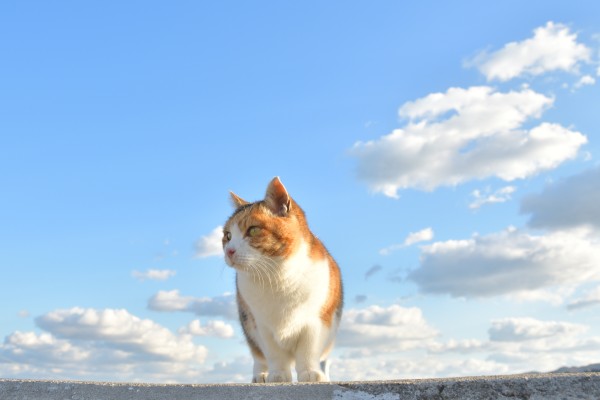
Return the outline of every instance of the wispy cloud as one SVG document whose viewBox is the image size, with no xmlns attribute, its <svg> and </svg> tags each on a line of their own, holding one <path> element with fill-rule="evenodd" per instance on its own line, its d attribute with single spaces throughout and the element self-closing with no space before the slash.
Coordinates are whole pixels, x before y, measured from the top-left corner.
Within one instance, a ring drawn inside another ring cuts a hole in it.
<svg viewBox="0 0 600 400">
<path fill-rule="evenodd" d="M 151 280 L 163 281 L 168 279 L 176 275 L 176 271 L 172 270 L 165 269 L 161 270 L 155 269 L 150 269 L 143 272 L 136 270 L 132 271 L 132 277 L 140 281 Z"/>
<path fill-rule="evenodd" d="M 207 297 L 199 298 L 191 296 L 182 296 L 178 290 L 173 290 L 169 291 L 160 291 L 151 297 L 148 301 L 148 308 L 157 311 L 172 312 L 177 311 L 190 312 L 200 316 L 219 316 L 233 320 L 237 319 L 237 308 L 234 295 L 228 293 L 215 297 Z"/>
<path fill-rule="evenodd" d="M 417 243 L 428 241 L 432 240 L 434 236 L 434 233 L 432 228 L 429 227 L 422 230 L 416 232 L 410 233 L 407 237 L 404 242 L 404 246 L 410 246 Z"/>
<path fill-rule="evenodd" d="M 379 265 L 375 265 L 369 269 L 365 274 L 365 280 L 367 280 L 374 275 L 382 270 L 382 267 Z"/>
<path fill-rule="evenodd" d="M 587 327 L 582 325 L 565 322 L 549 321 L 542 321 L 531 318 L 504 318 L 506 319 L 493 320 L 489 332 L 490 340 L 502 342 L 519 342 L 558 336 L 575 336 L 587 331 Z"/>
<path fill-rule="evenodd" d="M 589 75 L 584 75 L 575 83 L 574 88 L 576 89 L 580 88 L 584 86 L 590 86 L 595 84 L 596 80 L 593 76 Z"/>
<path fill-rule="evenodd" d="M 486 77 L 489 80 L 507 81 L 522 75 L 538 75 L 551 71 L 559 70 L 576 73 L 578 65 L 582 62 L 589 62 L 591 57 L 591 50 L 583 44 L 577 41 L 577 34 L 571 32 L 568 26 L 558 23 L 548 22 L 545 26 L 534 29 L 534 37 L 518 42 L 512 42 L 507 44 L 501 49 L 490 54 L 483 53 L 479 55 L 472 61 Z"/>
<path fill-rule="evenodd" d="M 566 306 L 570 310 L 577 310 L 590 307 L 596 306 L 600 306 L 600 286 L 597 287 L 587 292 L 583 296 L 573 300 Z"/>
<path fill-rule="evenodd" d="M 354 298 L 354 302 L 360 304 L 360 303 L 364 303 L 367 299 L 368 297 L 365 295 L 356 295 Z"/>
<path fill-rule="evenodd" d="M 503 203 L 511 200 L 512 194 L 516 191 L 516 187 L 512 186 L 506 186 L 491 193 L 490 189 L 478 190 L 474 190 L 471 194 L 473 201 L 469 204 L 469 208 L 474 209 L 478 209 L 484 205 L 488 204 Z"/>
<path fill-rule="evenodd" d="M 222 338 L 234 338 L 234 330 L 233 326 L 222 321 L 218 320 L 210 320 L 204 325 L 201 324 L 200 320 L 193 320 L 186 326 L 180 329 L 179 332 L 181 334 L 189 334 L 195 336 L 212 336 Z"/>
<path fill-rule="evenodd" d="M 222 231 L 223 227 L 218 225 L 209 235 L 203 236 L 197 241 L 195 246 L 196 250 L 196 257 L 202 258 L 216 256 L 223 256 L 222 245 L 222 239 L 223 235 Z"/>
<path fill-rule="evenodd" d="M 389 246 L 380 250 L 379 253 L 382 255 L 388 255 L 394 251 L 422 242 L 429 241 L 433 239 L 434 235 L 433 229 L 429 227 L 416 232 L 410 233 L 406 238 L 403 243 Z"/>
</svg>

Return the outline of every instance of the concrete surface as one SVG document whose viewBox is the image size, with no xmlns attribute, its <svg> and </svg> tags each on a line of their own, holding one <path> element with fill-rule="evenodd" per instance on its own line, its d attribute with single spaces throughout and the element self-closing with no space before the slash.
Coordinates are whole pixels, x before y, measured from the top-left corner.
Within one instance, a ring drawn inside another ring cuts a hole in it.
<svg viewBox="0 0 600 400">
<path fill-rule="evenodd" d="M 110 383 L 92 382 L 18 380 L 0 379 L 0 400 L 159 400 L 252 399 L 283 399 L 374 400 L 409 399 L 419 400 L 432 399 L 442 400 L 457 399 L 471 400 L 488 399 L 600 399 L 600 373 L 576 373 L 574 374 L 544 374 L 416 380 L 383 381 L 377 382 L 341 382 L 314 384 L 267 384 L 257 385 L 247 384 L 201 385 Z"/>
</svg>

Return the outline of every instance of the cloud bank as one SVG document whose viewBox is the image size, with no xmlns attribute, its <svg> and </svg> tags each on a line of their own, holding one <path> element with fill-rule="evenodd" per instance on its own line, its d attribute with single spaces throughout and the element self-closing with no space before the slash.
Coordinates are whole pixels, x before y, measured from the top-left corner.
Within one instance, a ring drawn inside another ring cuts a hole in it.
<svg viewBox="0 0 600 400">
<path fill-rule="evenodd" d="M 415 283 L 424 294 L 448 294 L 454 297 L 479 298 L 510 294 L 534 293 L 540 290 L 558 286 L 575 287 L 584 283 L 600 280 L 600 246 L 599 239 L 585 230 L 560 231 L 542 235 L 534 235 L 514 228 L 510 228 L 502 232 L 460 240 L 437 242 L 422 248 L 420 267 L 410 272 L 407 278 Z"/>
<path fill-rule="evenodd" d="M 407 308 L 397 305 L 387 307 L 373 306 L 363 309 L 350 309 L 344 312 L 337 339 L 337 346 L 343 347 L 362 348 L 370 349 L 383 348 L 390 350 L 404 350 L 420 346 L 422 341 L 431 339 L 439 333 L 427 323 L 422 314 L 421 310 L 415 307 Z"/>
<path fill-rule="evenodd" d="M 508 182 L 533 176 L 543 171 L 550 170 L 575 157 L 580 147 L 588 141 L 583 134 L 554 123 L 543 122 L 531 128 L 526 127 L 534 119 L 540 118 L 543 112 L 554 103 L 554 99 L 527 88 L 518 91 L 500 92 L 491 87 L 479 86 L 467 88 L 452 88 L 443 93 L 435 93 L 403 105 L 400 109 L 400 115 L 408 119 L 408 124 L 377 140 L 366 142 L 357 142 L 351 150 L 351 155 L 358 159 L 357 176 L 374 191 L 396 198 L 399 190 L 413 188 L 430 191 L 440 186 L 454 186 L 470 181 L 495 177 Z"/>
<path fill-rule="evenodd" d="M 193 343 L 191 335 L 178 335 L 151 320 L 139 318 L 122 309 L 87 309 L 75 307 L 70 309 L 55 310 L 36 318 L 36 323 L 43 333 L 15 331 L 4 339 L 4 343 L 0 345 L 0 370 L 4 370 L 6 374 L 18 372 L 20 376 L 27 375 L 40 378 L 49 377 L 105 377 L 132 380 L 155 380 L 171 381 L 176 377 L 197 378 L 209 352 L 206 347 Z"/>
</svg>

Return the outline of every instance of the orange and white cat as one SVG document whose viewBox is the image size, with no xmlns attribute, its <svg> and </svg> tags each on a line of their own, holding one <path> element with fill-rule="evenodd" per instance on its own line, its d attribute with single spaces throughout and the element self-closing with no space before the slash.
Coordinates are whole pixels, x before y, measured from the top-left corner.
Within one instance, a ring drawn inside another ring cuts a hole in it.
<svg viewBox="0 0 600 400">
<path fill-rule="evenodd" d="M 328 373 L 321 368 L 333 346 L 342 311 L 343 297 L 341 274 L 337 264 L 319 239 L 310 231 L 303 211 L 290 196 L 278 177 L 269 183 L 264 200 L 249 203 L 231 192 L 232 201 L 236 209 L 224 226 L 223 245 L 226 263 L 236 270 L 237 299 L 240 321 L 254 360 L 253 382 L 292 382 L 291 368 L 295 364 L 298 380 L 306 382 L 329 381 Z"/>
</svg>

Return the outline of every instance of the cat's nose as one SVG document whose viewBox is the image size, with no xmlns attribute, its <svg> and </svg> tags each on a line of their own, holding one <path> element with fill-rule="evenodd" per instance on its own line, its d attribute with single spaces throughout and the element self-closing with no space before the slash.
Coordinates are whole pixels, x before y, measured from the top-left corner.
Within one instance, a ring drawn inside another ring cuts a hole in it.
<svg viewBox="0 0 600 400">
<path fill-rule="evenodd" d="M 226 252 L 229 257 L 231 258 L 235 253 L 236 252 L 235 249 L 232 248 L 228 248 Z"/>
</svg>

